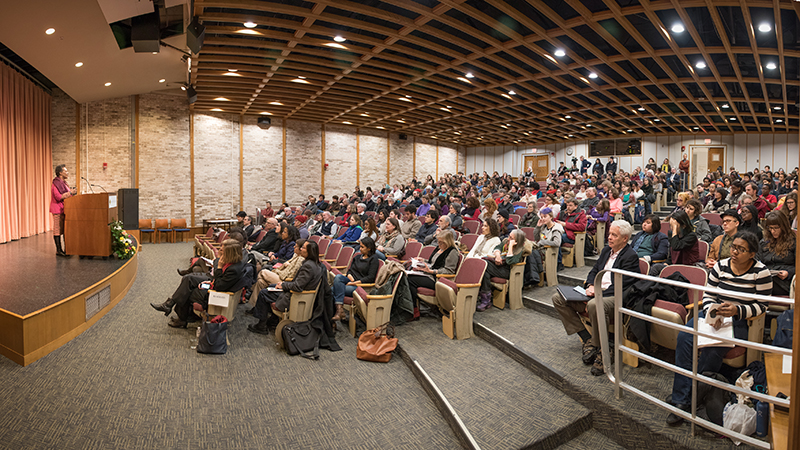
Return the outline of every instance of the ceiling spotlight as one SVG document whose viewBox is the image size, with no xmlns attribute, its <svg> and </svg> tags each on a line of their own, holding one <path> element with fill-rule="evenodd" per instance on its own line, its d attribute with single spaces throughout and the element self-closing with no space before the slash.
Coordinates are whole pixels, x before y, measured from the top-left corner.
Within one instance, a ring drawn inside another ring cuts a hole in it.
<svg viewBox="0 0 800 450">
<path fill-rule="evenodd" d="M 565 55 L 565 51 L 562 49 L 557 49 L 556 51 L 555 49 L 554 55 L 557 57 L 564 57 Z"/>
<path fill-rule="evenodd" d="M 83 63 L 81 62 L 77 62 L 75 65 L 75 67 L 79 67 L 78 68 L 83 66 Z"/>
<path fill-rule="evenodd" d="M 465 77 L 468 78 L 472 78 L 475 76 L 470 72 L 469 72 L 465 74 Z"/>
<path fill-rule="evenodd" d="M 509 92 L 508 90 L 508 95 L 514 95 L 516 94 L 515 91 L 511 90 Z"/>
<path fill-rule="evenodd" d="M 407 123 L 403 120 L 401 119 L 398 119 L 397 122 L 400 123 Z"/>
<path fill-rule="evenodd" d="M 51 35 L 55 33 L 55 29 L 53 28 L 49 28 L 44 32 L 48 35 Z"/>
<path fill-rule="evenodd" d="M 592 127 L 592 125 L 590 124 L 586 124 L 586 127 Z"/>
<path fill-rule="evenodd" d="M 249 21 L 248 22 L 244 22 L 243 25 L 247 28 L 255 28 L 257 24 L 255 22 Z"/>
<path fill-rule="evenodd" d="M 511 97 L 509 95 L 505 94 L 501 94 L 501 96 L 510 100 L 511 100 Z"/>
<path fill-rule="evenodd" d="M 348 48 L 343 45 L 338 43 L 328 43 L 324 44 L 324 45 L 329 47 L 341 49 L 346 49 Z"/>
<path fill-rule="evenodd" d="M 701 69 L 705 69 L 707 66 L 705 62 L 703 61 L 698 61 L 695 65 L 696 68 Z"/>
<path fill-rule="evenodd" d="M 627 131 L 628 133 L 632 133 L 634 131 L 632 129 L 628 129 Z"/>
<path fill-rule="evenodd" d="M 681 33 L 685 31 L 685 29 L 683 25 L 679 23 L 677 23 L 673 25 L 671 29 L 674 33 Z"/>
<path fill-rule="evenodd" d="M 783 119 L 778 119 L 777 118 L 776 123 L 782 123 L 783 121 Z"/>
<path fill-rule="evenodd" d="M 567 136 L 571 138 L 572 137 L 574 137 L 574 135 L 570 134 Z"/>
<path fill-rule="evenodd" d="M 236 33 L 242 34 L 253 35 L 261 35 L 261 33 L 255 30 L 244 28 L 246 29 L 241 29 L 236 31 Z"/>
<path fill-rule="evenodd" d="M 230 100 L 224 97 L 218 97 L 213 99 L 216 101 L 230 101 Z"/>
<path fill-rule="evenodd" d="M 361 113 L 360 116 L 365 117 L 369 117 L 369 114 L 367 113 Z"/>
<path fill-rule="evenodd" d="M 411 102 L 413 101 L 406 97 L 398 97 L 399 100 L 407 102 Z"/>
<path fill-rule="evenodd" d="M 306 78 L 304 77 L 301 78 L 299 77 L 291 80 L 290 81 L 295 83 L 310 84 L 310 82 L 303 78 Z"/>
<path fill-rule="evenodd" d="M 774 62 L 770 62 L 766 64 L 766 68 L 770 70 L 773 70 L 777 68 L 777 66 Z"/>
<path fill-rule="evenodd" d="M 180 88 L 182 91 L 186 91 L 186 89 L 187 89 L 185 85 L 181 85 Z"/>
<path fill-rule="evenodd" d="M 159 83 L 163 83 L 167 80 L 164 79 L 161 79 L 160 78 Z"/>
<path fill-rule="evenodd" d="M 736 117 L 732 117 L 728 120 L 732 121 L 736 121 L 737 120 Z"/>
<path fill-rule="evenodd" d="M 111 85 L 111 82 L 107 82 L 103 85 L 107 87 Z"/>
<path fill-rule="evenodd" d="M 260 115 L 272 115 L 272 113 L 268 112 L 261 112 Z"/>
<path fill-rule="evenodd" d="M 375 127 L 378 129 L 382 129 L 382 130 L 386 128 L 382 126 Z"/>
<path fill-rule="evenodd" d="M 336 42 L 340 42 L 338 43 L 345 42 L 346 40 L 344 37 L 336 35 L 333 39 Z"/>
<path fill-rule="evenodd" d="M 274 102 L 269 102 L 270 105 L 280 106 L 284 106 L 283 103 L 282 103 L 278 101 L 272 101 Z"/>
<path fill-rule="evenodd" d="M 699 127 L 696 126 L 692 128 L 695 130 L 699 130 Z"/>
<path fill-rule="evenodd" d="M 781 106 L 777 106 L 773 107 L 773 110 L 780 110 L 782 109 Z"/>
<path fill-rule="evenodd" d="M 342 124 L 351 125 L 352 125 L 352 123 L 348 121 L 343 121 Z"/>
<path fill-rule="evenodd" d="M 564 119 L 571 119 L 571 116 L 570 115 L 566 115 L 565 117 L 564 115 Z"/>
<path fill-rule="evenodd" d="M 639 106 L 638 111 L 645 111 L 645 108 L 644 107 L 640 107 Z"/>
<path fill-rule="evenodd" d="M 728 109 L 729 107 L 729 105 L 727 104 L 723 104 L 721 107 L 724 109 Z"/>
<path fill-rule="evenodd" d="M 763 23 L 758 26 L 758 30 L 763 33 L 770 32 L 772 28 L 771 27 L 768 23 Z"/>
<path fill-rule="evenodd" d="M 661 120 L 657 118 L 653 120 L 656 122 L 660 122 Z"/>
<path fill-rule="evenodd" d="M 592 72 L 587 76 L 591 79 L 594 79 L 598 77 L 598 75 L 596 73 Z"/>
<path fill-rule="evenodd" d="M 471 83 L 467 78 L 461 77 L 457 77 L 458 80 L 466 83 Z"/>
<path fill-rule="evenodd" d="M 227 76 L 234 76 L 241 77 L 242 75 L 236 72 L 230 72 L 230 71 L 222 74 L 222 75 Z"/>
<path fill-rule="evenodd" d="M 228 72 L 232 72 L 233 73 L 238 72 L 238 69 L 227 69 Z"/>
<path fill-rule="evenodd" d="M 224 110 L 219 108 L 218 108 L 214 108 L 210 110 L 213 111 L 221 112 Z"/>
</svg>

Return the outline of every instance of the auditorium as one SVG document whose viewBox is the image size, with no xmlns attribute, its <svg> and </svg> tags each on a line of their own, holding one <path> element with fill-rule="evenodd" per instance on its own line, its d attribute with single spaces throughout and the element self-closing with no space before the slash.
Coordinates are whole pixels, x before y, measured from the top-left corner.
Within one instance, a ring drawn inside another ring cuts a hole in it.
<svg viewBox="0 0 800 450">
<path fill-rule="evenodd" d="M 800 377 L 792 349 L 800 344 L 800 326 L 793 321 L 796 291 L 797 191 L 800 180 L 800 0 L 32 0 L 0 3 L 0 259 L 4 260 L 0 291 L 0 405 L 4 410 L 0 448 L 571 449 L 800 449 Z"/>
</svg>

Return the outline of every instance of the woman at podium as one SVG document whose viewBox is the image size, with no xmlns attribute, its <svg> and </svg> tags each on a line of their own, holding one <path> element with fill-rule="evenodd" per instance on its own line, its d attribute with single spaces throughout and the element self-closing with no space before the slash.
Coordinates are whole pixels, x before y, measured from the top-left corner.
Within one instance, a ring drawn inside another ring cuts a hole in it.
<svg viewBox="0 0 800 450">
<path fill-rule="evenodd" d="M 56 177 L 52 180 L 51 192 L 50 213 L 53 214 L 53 234 L 58 256 L 67 256 L 63 249 L 61 239 L 64 229 L 64 222 L 65 218 L 64 211 L 64 199 L 77 194 L 76 188 L 70 189 L 66 181 L 69 175 L 65 165 L 57 165 L 55 171 Z"/>
</svg>

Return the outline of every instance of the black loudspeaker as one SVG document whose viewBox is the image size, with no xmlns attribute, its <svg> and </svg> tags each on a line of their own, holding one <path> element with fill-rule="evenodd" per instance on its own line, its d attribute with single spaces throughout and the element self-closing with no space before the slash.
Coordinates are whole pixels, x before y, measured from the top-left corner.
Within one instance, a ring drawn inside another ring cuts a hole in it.
<svg viewBox="0 0 800 450">
<path fill-rule="evenodd" d="M 160 48 L 159 14 L 156 12 L 133 17 L 131 20 L 131 40 L 135 52 L 159 52 Z"/>
<path fill-rule="evenodd" d="M 408 137 L 407 134 L 402 133 L 400 134 L 399 135 L 399 140 L 403 140 L 403 141 L 407 140 Z"/>
<path fill-rule="evenodd" d="M 205 26 L 201 24 L 195 15 L 187 28 L 186 33 L 187 45 L 193 54 L 198 54 L 202 47 L 204 39 Z"/>
<path fill-rule="evenodd" d="M 258 127 L 264 129 L 268 129 L 271 125 L 271 118 L 267 117 L 258 117 L 257 122 Z"/>
<path fill-rule="evenodd" d="M 130 230 L 138 229 L 139 211 L 139 189 L 119 189 L 117 198 L 118 200 L 118 218 L 123 224 L 123 229 Z"/>
<path fill-rule="evenodd" d="M 188 86 L 186 90 L 187 95 L 188 103 L 191 104 L 195 103 L 197 100 L 197 93 L 195 89 L 191 86 Z"/>
</svg>

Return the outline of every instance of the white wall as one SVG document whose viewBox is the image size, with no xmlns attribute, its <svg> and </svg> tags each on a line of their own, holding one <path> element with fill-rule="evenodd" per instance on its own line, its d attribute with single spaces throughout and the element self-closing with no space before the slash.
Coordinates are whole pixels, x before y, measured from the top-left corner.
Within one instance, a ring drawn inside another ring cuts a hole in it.
<svg viewBox="0 0 800 450">
<path fill-rule="evenodd" d="M 739 171 L 748 171 L 768 165 L 774 170 L 782 168 L 788 172 L 800 165 L 800 151 L 797 133 L 781 134 L 693 135 L 644 137 L 642 142 L 643 154 L 639 156 L 618 156 L 618 165 L 621 170 L 630 171 L 637 167 L 644 167 L 651 156 L 659 164 L 667 157 L 674 166 L 681 160 L 682 146 L 687 154 L 693 146 L 703 147 L 722 146 L 726 148 L 725 163 L 725 170 L 734 165 Z M 523 171 L 522 165 L 523 155 L 550 153 L 550 169 L 558 168 L 558 162 L 564 161 L 569 167 L 571 158 L 566 155 L 566 148 L 573 147 L 575 157 L 583 156 L 593 161 L 588 155 L 589 140 L 579 140 L 554 143 L 534 147 L 512 146 L 489 146 L 467 147 L 466 152 L 466 167 L 467 173 L 496 171 L 500 173 L 507 172 L 515 177 Z M 705 144 L 705 139 L 710 139 L 710 144 Z M 608 158 L 601 158 L 604 164 Z"/>
</svg>

